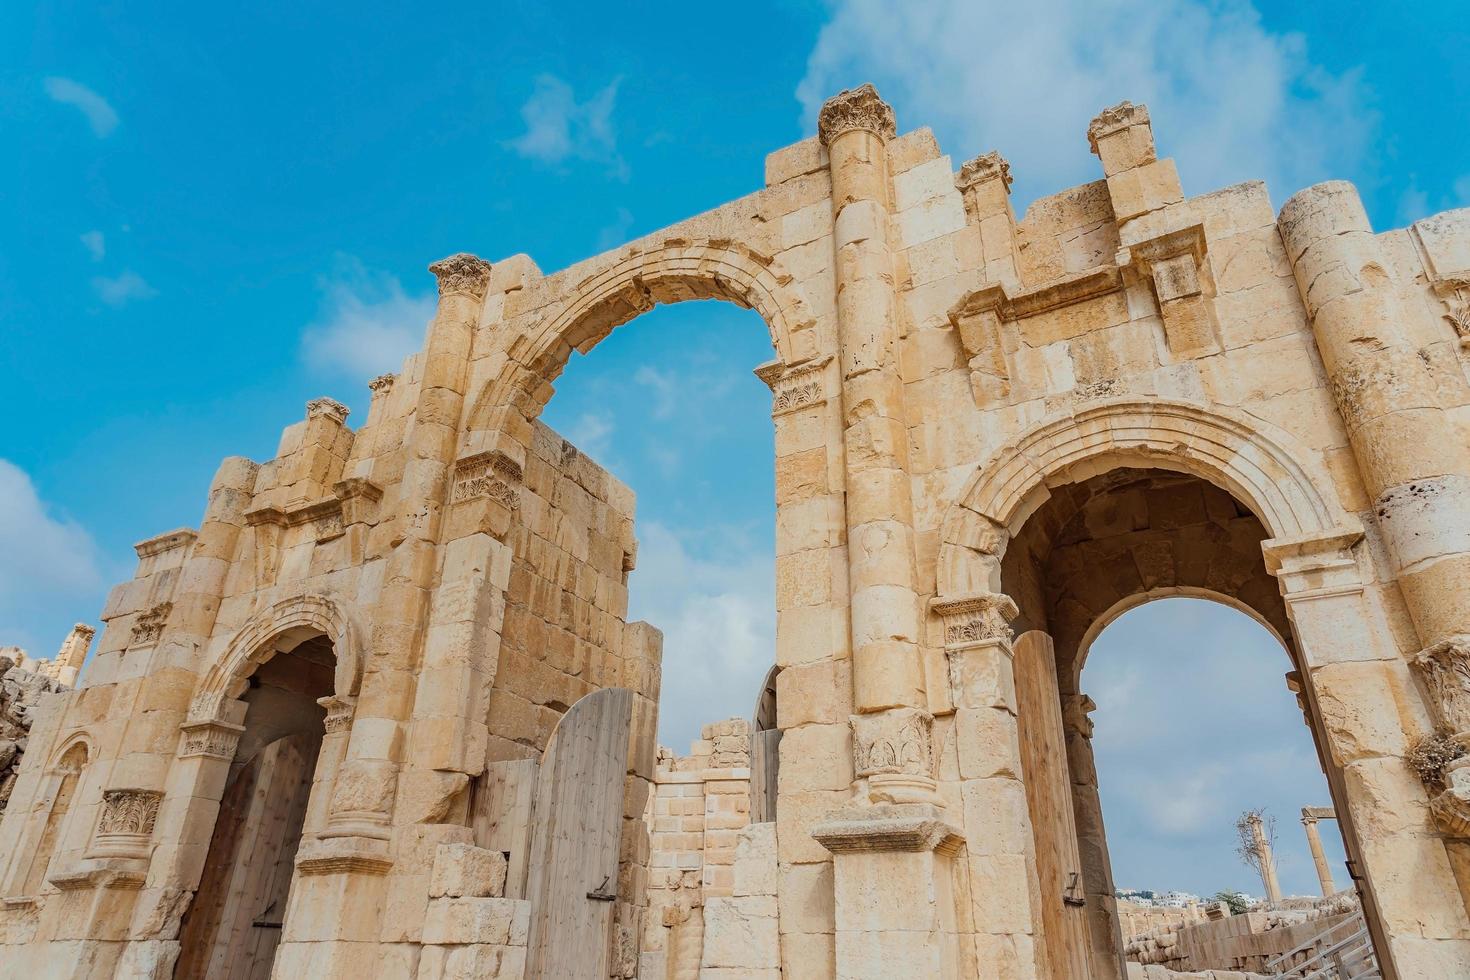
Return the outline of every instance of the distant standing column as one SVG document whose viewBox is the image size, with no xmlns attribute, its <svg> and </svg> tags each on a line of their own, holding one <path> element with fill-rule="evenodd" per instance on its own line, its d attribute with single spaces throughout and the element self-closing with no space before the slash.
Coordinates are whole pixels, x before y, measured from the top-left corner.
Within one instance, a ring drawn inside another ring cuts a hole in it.
<svg viewBox="0 0 1470 980">
<path fill-rule="evenodd" d="M 1260 871 L 1268 902 L 1273 905 L 1278 904 L 1282 898 L 1270 843 L 1266 837 L 1261 817 L 1257 814 L 1251 814 L 1248 819 L 1259 863 Z"/>
<path fill-rule="evenodd" d="M 1322 815 L 1321 808 L 1305 807 L 1302 811 L 1302 820 L 1320 884 L 1322 895 L 1325 897 L 1335 893 L 1336 889 L 1323 848 L 1317 824 Z"/>
</svg>

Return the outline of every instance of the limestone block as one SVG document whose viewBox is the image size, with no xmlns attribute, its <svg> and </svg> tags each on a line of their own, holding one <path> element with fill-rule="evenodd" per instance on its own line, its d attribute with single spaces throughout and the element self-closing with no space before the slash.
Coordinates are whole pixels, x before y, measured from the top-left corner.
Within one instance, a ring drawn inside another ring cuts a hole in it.
<svg viewBox="0 0 1470 980">
<path fill-rule="evenodd" d="M 1374 662 L 1329 664 L 1313 670 L 1312 677 L 1331 755 L 1340 766 L 1373 756 L 1404 756 L 1407 751 L 1407 740 L 1399 715 L 1390 670 L 1386 665 Z"/>
<path fill-rule="evenodd" d="M 505 945 L 509 942 L 512 923 L 528 903 L 512 899 L 485 897 L 446 898 L 431 899 L 424 922 L 423 939 L 424 943 L 444 945 L 455 944 L 486 943 Z"/>
<path fill-rule="evenodd" d="M 779 942 L 776 899 L 772 896 L 710 897 L 705 904 L 705 940 L 701 966 L 753 969 L 775 969 L 779 967 Z"/>
<path fill-rule="evenodd" d="M 776 850 L 776 826 L 773 822 L 749 825 L 740 831 L 735 858 L 733 892 L 736 897 L 764 895 L 776 896 L 778 881 L 778 868 Z"/>
<path fill-rule="evenodd" d="M 462 843 L 440 844 L 435 853 L 429 892 L 431 898 L 496 897 L 503 895 L 508 866 L 505 857 L 501 852 Z"/>
<path fill-rule="evenodd" d="M 832 980 L 835 976 L 835 934 L 827 933 L 795 933 L 783 935 L 781 939 L 781 980 Z"/>
<path fill-rule="evenodd" d="M 822 660 L 814 663 L 789 666 L 782 670 L 776 677 L 778 717 L 778 727 L 785 729 L 814 724 L 823 725 L 839 723 L 846 718 L 850 684 L 850 660 Z"/>
<path fill-rule="evenodd" d="M 779 793 L 807 790 L 843 790 L 849 788 L 853 779 L 852 756 L 848 725 L 844 722 L 836 722 L 805 724 L 799 727 L 785 729 L 780 746 L 781 763 L 777 776 Z"/>
</svg>

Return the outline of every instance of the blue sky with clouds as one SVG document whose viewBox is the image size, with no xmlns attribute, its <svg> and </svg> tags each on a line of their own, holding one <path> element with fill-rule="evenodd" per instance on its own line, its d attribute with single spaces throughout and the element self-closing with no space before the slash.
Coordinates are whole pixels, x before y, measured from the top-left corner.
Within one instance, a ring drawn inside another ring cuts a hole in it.
<svg viewBox="0 0 1470 980">
<path fill-rule="evenodd" d="M 0 9 L 0 357 L 6 408 L 0 419 L 0 640 L 51 652 L 74 620 L 95 618 L 109 582 L 131 574 L 131 542 L 197 520 L 210 475 L 225 454 L 266 458 L 308 398 L 327 393 L 364 412 L 367 380 L 418 346 L 433 303 L 428 261 L 462 249 L 493 259 L 525 251 L 547 272 L 758 188 L 766 153 L 811 133 L 817 104 L 839 88 L 870 78 L 895 106 L 902 128 L 930 124 L 956 162 L 995 147 L 1013 164 L 1016 205 L 1099 174 L 1083 134 L 1096 110 L 1124 98 L 1149 103 L 1162 153 L 1176 156 L 1190 193 L 1264 175 L 1278 205 L 1297 187 L 1332 176 L 1356 180 L 1380 229 L 1470 201 L 1470 77 L 1462 68 L 1470 32 L 1456 0 L 1411 5 L 1223 0 L 1085 0 L 787 3 L 741 7 L 579 4 L 427 8 L 366 2 L 351 7 L 307 1 L 286 4 L 10 3 Z M 639 492 L 641 551 L 633 609 L 667 631 L 665 739 L 680 746 L 700 721 L 745 711 L 770 657 L 772 497 L 768 395 L 748 371 L 770 354 L 756 315 L 713 303 L 657 310 L 569 367 L 546 418 L 602 457 Z M 1173 717 L 1157 673 L 1128 670 L 1190 644 L 1203 630 L 1218 638 L 1224 661 L 1171 660 L 1178 682 L 1211 689 L 1221 662 L 1286 707 L 1249 729 L 1284 774 L 1311 769 L 1311 750 L 1280 680 L 1281 656 L 1243 616 L 1218 621 L 1144 608 L 1106 632 L 1134 630 L 1122 654 L 1097 660 L 1088 683 L 1119 693 L 1098 711 L 1106 799 L 1121 882 L 1204 889 L 1239 880 L 1227 847 L 1230 815 L 1262 800 L 1259 784 L 1238 777 L 1228 740 L 1200 739 L 1206 763 L 1134 744 Z M 1170 766 L 1191 774 L 1203 819 L 1222 821 L 1227 835 L 1194 841 L 1197 865 L 1178 859 L 1189 814 L 1145 804 L 1162 796 Z M 1283 776 L 1278 806 L 1287 850 L 1296 840 L 1292 780 Z M 1282 857 L 1288 889 L 1310 889 L 1310 864 L 1298 875 Z"/>
</svg>

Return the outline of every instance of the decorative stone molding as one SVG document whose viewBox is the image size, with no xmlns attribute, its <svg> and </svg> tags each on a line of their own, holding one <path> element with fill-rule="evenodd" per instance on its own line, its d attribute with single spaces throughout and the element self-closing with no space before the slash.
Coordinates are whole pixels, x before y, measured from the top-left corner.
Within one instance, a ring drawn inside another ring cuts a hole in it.
<svg viewBox="0 0 1470 980">
<path fill-rule="evenodd" d="M 328 696 L 317 700 L 317 703 L 325 709 L 326 715 L 324 722 L 324 728 L 326 735 L 349 732 L 355 712 L 355 701 L 334 696 Z"/>
<path fill-rule="evenodd" d="M 1009 164 L 997 151 L 991 151 L 963 163 L 955 179 L 956 187 L 962 191 L 988 180 L 997 179 L 1002 181 L 1004 189 L 1008 193 L 1013 181 Z"/>
<path fill-rule="evenodd" d="M 1196 224 L 1130 245 L 1120 250 L 1116 260 L 1120 266 L 1127 266 L 1151 282 L 1164 322 L 1166 341 L 1174 354 L 1194 356 L 1219 347 L 1212 302 L 1214 291 L 1207 261 L 1207 244 L 1203 224 Z"/>
<path fill-rule="evenodd" d="M 151 558 L 177 549 L 189 547 L 198 537 L 197 532 L 189 528 L 181 528 L 173 530 L 138 543 L 133 546 L 139 559 Z"/>
<path fill-rule="evenodd" d="M 397 375 L 390 373 L 386 373 L 375 377 L 368 382 L 368 386 L 374 397 L 391 391 Z"/>
<path fill-rule="evenodd" d="M 161 791 L 135 788 L 106 789 L 103 793 L 103 804 L 89 856 L 146 857 L 163 795 Z"/>
<path fill-rule="evenodd" d="M 186 716 L 185 726 L 213 723 L 218 721 L 223 705 L 224 697 L 221 692 L 209 692 L 196 695 L 191 701 Z"/>
<path fill-rule="evenodd" d="M 1008 596 L 1001 593 L 975 593 L 953 598 L 936 598 L 931 604 L 931 609 L 942 617 L 944 629 L 944 644 L 947 650 L 961 649 L 994 640 L 1010 641 L 1014 635 L 1009 623 L 1018 613 L 1017 604 Z"/>
<path fill-rule="evenodd" d="M 827 399 L 824 377 L 825 368 L 832 358 L 828 357 L 818 361 L 789 368 L 777 361 L 768 363 L 756 369 L 756 374 L 772 391 L 772 417 L 825 403 Z"/>
<path fill-rule="evenodd" d="M 202 722 L 186 722 L 180 726 L 183 733 L 180 749 L 180 758 L 204 757 L 228 761 L 233 760 L 244 726 L 215 720 Z"/>
<path fill-rule="evenodd" d="M 485 496 L 499 501 L 509 508 L 514 509 L 520 506 L 520 487 L 523 476 L 522 468 L 515 460 L 499 450 L 492 450 L 464 458 L 456 462 L 450 500 L 455 503 Z"/>
<path fill-rule="evenodd" d="M 1151 122 L 1147 107 L 1141 105 L 1137 106 L 1126 100 L 1119 104 L 1106 108 L 1090 122 L 1087 132 L 1090 148 L 1095 155 L 1099 153 L 1098 145 L 1100 141 L 1113 134 L 1133 126 L 1150 126 Z"/>
<path fill-rule="evenodd" d="M 338 481 L 333 486 L 333 492 L 341 503 L 342 520 L 346 525 L 361 524 L 375 524 L 377 520 L 378 505 L 383 495 L 383 489 L 366 478 L 353 477 Z"/>
<path fill-rule="evenodd" d="M 1429 706 L 1440 727 L 1449 732 L 1463 747 L 1470 749 L 1470 637 L 1455 636 L 1434 645 L 1421 652 L 1410 661 L 1424 682 L 1429 694 Z"/>
<path fill-rule="evenodd" d="M 345 405 L 329 397 L 319 397 L 306 402 L 307 418 L 311 419 L 320 416 L 324 416 L 344 425 L 350 413 L 350 409 Z"/>
<path fill-rule="evenodd" d="M 144 646 L 157 643 L 163 631 L 172 607 L 172 602 L 162 602 L 156 604 L 139 616 L 132 628 L 130 647 Z"/>
<path fill-rule="evenodd" d="M 828 145 L 845 133 L 856 130 L 866 130 L 886 140 L 896 136 L 896 120 L 892 107 L 883 100 L 870 82 L 856 88 L 843 91 L 826 101 L 819 112 L 818 133 L 822 145 Z"/>
<path fill-rule="evenodd" d="M 1430 801 L 1430 812 L 1436 826 L 1449 837 L 1460 840 L 1470 839 L 1470 799 L 1451 788 L 1440 793 Z"/>
<path fill-rule="evenodd" d="M 305 876 L 354 873 L 376 875 L 387 874 L 393 863 L 385 841 L 346 837 L 304 841 L 296 857 L 296 866 L 299 873 Z"/>
<path fill-rule="evenodd" d="M 469 253 L 459 253 L 432 263 L 428 268 L 438 281 L 439 295 L 443 297 L 458 293 L 464 293 L 476 299 L 483 299 L 488 289 L 492 268 L 490 263 Z"/>
<path fill-rule="evenodd" d="M 937 807 L 922 804 L 900 806 L 888 804 L 881 804 L 857 810 L 841 811 L 811 829 L 812 836 L 828 850 L 834 853 L 937 851 L 941 853 L 954 853 L 964 841 L 962 833 L 942 818 Z"/>
<path fill-rule="evenodd" d="M 883 774 L 899 774 L 929 778 L 933 777 L 932 738 L 932 719 L 928 713 L 914 708 L 899 708 L 872 714 L 850 716 L 853 733 L 855 775 L 862 778 Z"/>
<path fill-rule="evenodd" d="M 1434 284 L 1436 290 L 1447 307 L 1443 317 L 1454 329 L 1461 348 L 1470 348 L 1470 278 L 1452 278 Z"/>
</svg>

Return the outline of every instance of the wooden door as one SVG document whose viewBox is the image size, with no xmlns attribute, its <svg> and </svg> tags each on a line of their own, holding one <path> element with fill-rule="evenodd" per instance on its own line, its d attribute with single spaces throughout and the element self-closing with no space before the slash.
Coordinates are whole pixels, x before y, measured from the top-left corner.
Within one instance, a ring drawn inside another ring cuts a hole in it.
<svg viewBox="0 0 1470 980">
<path fill-rule="evenodd" d="M 571 707 L 552 734 L 542 758 L 535 795 L 528 876 L 528 896 L 531 906 L 527 978 L 531 980 L 604 980 L 608 975 L 613 919 L 613 902 L 605 897 L 617 894 L 621 813 L 628 762 L 633 695 L 628 689 L 606 689 L 587 695 Z"/>
<path fill-rule="evenodd" d="M 1042 631 L 1029 631 L 1014 642 L 1014 672 L 1017 702 L 1018 734 L 1021 745 L 1026 795 L 1035 838 L 1036 863 L 1042 902 L 1043 941 L 1053 977 L 1071 980 L 1088 980 L 1091 976 L 1089 944 L 1081 863 L 1052 638 Z"/>
<path fill-rule="evenodd" d="M 281 931 L 296 854 L 305 817 L 320 738 L 311 734 L 298 734 L 272 741 L 241 767 L 224 792 L 200 887 L 182 925 L 180 957 L 175 969 L 175 980 L 268 980 Z"/>
</svg>

